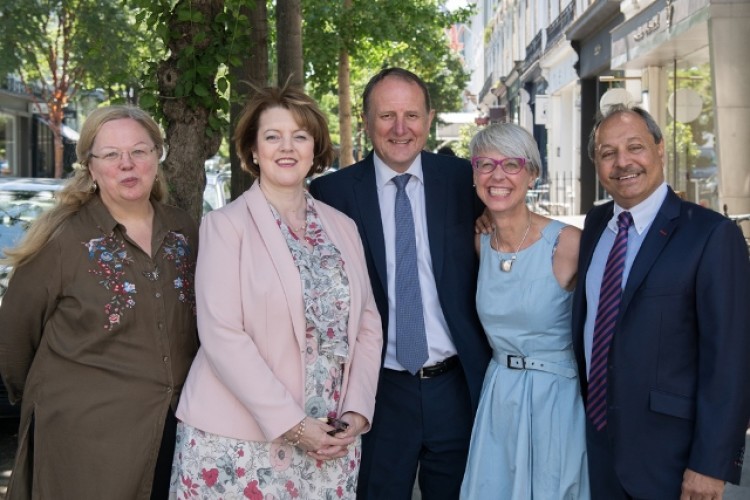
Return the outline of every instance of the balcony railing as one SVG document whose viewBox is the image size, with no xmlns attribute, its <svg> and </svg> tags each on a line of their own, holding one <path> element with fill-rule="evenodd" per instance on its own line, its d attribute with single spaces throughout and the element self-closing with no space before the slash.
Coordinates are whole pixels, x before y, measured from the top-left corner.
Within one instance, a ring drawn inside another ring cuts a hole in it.
<svg viewBox="0 0 750 500">
<path fill-rule="evenodd" d="M 540 57 L 541 53 L 542 43 L 542 37 L 543 33 L 541 29 L 535 36 L 526 48 L 525 66 L 528 67 L 536 60 Z"/>
<path fill-rule="evenodd" d="M 479 91 L 478 100 L 480 102 L 482 102 L 487 93 L 489 92 L 492 86 L 493 80 L 493 76 L 491 72 L 490 74 L 487 79 L 486 79 L 480 92 Z"/>
<path fill-rule="evenodd" d="M 561 37 L 566 29 L 571 23 L 574 17 L 575 9 L 575 3 L 571 2 L 550 25 L 546 28 L 547 34 L 547 46 L 549 47 Z"/>
</svg>

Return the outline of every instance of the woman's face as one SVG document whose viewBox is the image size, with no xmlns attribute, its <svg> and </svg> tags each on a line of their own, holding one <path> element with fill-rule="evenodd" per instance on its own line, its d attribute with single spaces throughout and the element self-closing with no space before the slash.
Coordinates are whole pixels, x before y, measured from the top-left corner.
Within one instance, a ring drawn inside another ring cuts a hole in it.
<svg viewBox="0 0 750 500">
<path fill-rule="evenodd" d="M 477 193 L 488 209 L 493 212 L 504 212 L 525 206 L 527 192 L 532 181 L 532 177 L 526 165 L 520 166 L 526 160 L 507 157 L 495 151 L 479 152 L 476 157 L 483 158 L 484 168 L 489 170 L 494 162 L 494 170 L 484 173 L 474 167 L 474 181 Z M 511 172 L 516 171 L 515 173 L 507 173 L 506 170 Z"/>
<path fill-rule="evenodd" d="M 153 141 L 144 127 L 130 117 L 106 122 L 100 129 L 92 145 L 89 166 L 92 178 L 98 184 L 101 197 L 107 208 L 131 206 L 135 203 L 148 203 L 149 198 L 158 168 L 158 152 Z"/>
<path fill-rule="evenodd" d="M 261 174 L 261 182 L 264 187 L 269 188 L 302 187 L 305 179 L 313 164 L 314 156 L 314 140 L 311 134 L 299 126 L 289 110 L 277 106 L 266 110 L 260 116 L 256 146 L 252 156 L 257 160 Z"/>
</svg>

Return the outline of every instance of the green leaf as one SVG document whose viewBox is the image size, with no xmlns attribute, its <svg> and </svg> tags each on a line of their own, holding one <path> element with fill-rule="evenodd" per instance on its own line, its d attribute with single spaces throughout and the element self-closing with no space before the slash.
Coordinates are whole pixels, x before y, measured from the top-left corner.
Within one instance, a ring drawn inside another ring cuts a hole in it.
<svg viewBox="0 0 750 500">
<path fill-rule="evenodd" d="M 204 85 L 200 83 L 196 83 L 194 87 L 194 93 L 199 96 L 204 97 L 208 96 L 209 95 L 209 91 L 208 90 Z"/>
</svg>

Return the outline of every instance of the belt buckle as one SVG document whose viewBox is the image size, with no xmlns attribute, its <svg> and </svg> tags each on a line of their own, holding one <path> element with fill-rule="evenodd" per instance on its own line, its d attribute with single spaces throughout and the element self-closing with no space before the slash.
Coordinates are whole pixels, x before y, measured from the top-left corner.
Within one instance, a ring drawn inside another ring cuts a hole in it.
<svg viewBox="0 0 750 500">
<path fill-rule="evenodd" d="M 443 373 L 444 373 L 444 369 L 445 361 L 441 362 L 438 362 L 430 366 L 420 368 L 418 372 L 420 379 L 430 379 L 435 377 Z M 426 374 L 425 371 L 428 370 L 431 372 L 436 372 L 438 373 Z"/>
<path fill-rule="evenodd" d="M 506 359 L 506 363 L 507 367 L 512 369 L 521 370 L 525 369 L 525 357 L 518 355 L 512 355 L 508 354 Z"/>
</svg>

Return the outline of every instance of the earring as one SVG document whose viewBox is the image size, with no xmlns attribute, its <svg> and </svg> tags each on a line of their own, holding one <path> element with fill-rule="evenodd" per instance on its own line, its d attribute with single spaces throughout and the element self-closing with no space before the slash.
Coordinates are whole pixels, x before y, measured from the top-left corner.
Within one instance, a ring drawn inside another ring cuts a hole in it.
<svg viewBox="0 0 750 500">
<path fill-rule="evenodd" d="M 92 183 L 90 187 L 90 193 L 96 193 L 98 186 L 96 180 L 92 180 Z"/>
<path fill-rule="evenodd" d="M 258 164 L 258 160 L 257 157 L 253 157 L 253 163 L 257 165 Z"/>
</svg>

